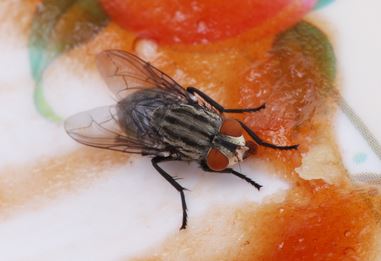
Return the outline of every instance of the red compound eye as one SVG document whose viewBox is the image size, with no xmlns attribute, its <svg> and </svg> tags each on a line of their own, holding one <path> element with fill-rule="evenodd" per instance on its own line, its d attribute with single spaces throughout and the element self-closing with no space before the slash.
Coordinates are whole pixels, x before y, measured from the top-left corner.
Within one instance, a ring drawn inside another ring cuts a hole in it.
<svg viewBox="0 0 381 261">
<path fill-rule="evenodd" d="M 239 137 L 243 134 L 241 125 L 240 124 L 237 120 L 229 119 L 225 119 L 222 124 L 220 131 L 221 134 L 234 137 Z"/>
<path fill-rule="evenodd" d="M 207 156 L 207 164 L 209 168 L 215 171 L 220 171 L 226 169 L 229 164 L 229 161 L 227 157 L 217 149 L 213 148 L 209 151 L 209 152 Z"/>
</svg>

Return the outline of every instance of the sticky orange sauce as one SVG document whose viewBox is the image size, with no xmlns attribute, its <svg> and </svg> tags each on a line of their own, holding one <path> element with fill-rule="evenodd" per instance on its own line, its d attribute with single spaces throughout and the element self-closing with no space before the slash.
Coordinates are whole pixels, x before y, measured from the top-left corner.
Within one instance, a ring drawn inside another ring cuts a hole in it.
<svg viewBox="0 0 381 261">
<path fill-rule="evenodd" d="M 378 220 L 377 212 L 379 208 L 373 206 L 378 197 L 373 196 L 347 184 L 343 175 L 343 181 L 335 186 L 327 184 L 322 181 L 304 181 L 295 173 L 295 168 L 301 165 L 302 153 L 307 152 L 316 137 L 330 132 L 330 126 L 326 124 L 330 119 L 330 113 L 316 121 L 318 114 L 324 114 L 327 108 L 335 109 L 330 105 L 329 96 L 335 95 L 335 91 L 331 88 L 332 84 L 324 71 L 318 69 L 319 61 L 316 53 L 303 53 L 299 44 L 290 39 L 289 46 L 274 47 L 262 63 L 255 64 L 247 71 L 241 89 L 241 102 L 246 108 L 264 102 L 268 105 L 266 110 L 245 117 L 245 122 L 263 138 L 273 143 L 285 145 L 295 143 L 301 144 L 298 151 L 283 152 L 264 148 L 260 148 L 257 156 L 271 162 L 279 167 L 293 186 L 284 203 L 265 205 L 254 218 L 263 220 L 263 226 L 272 231 L 263 238 L 255 232 L 253 237 L 262 239 L 263 248 L 261 253 L 251 253 L 237 260 L 368 260 Z M 251 220 L 248 219 L 248 228 Z"/>
<path fill-rule="evenodd" d="M 264 206 L 253 219 L 262 219 L 264 235 L 253 234 L 253 241 L 257 241 L 260 237 L 263 251 L 259 254 L 251 252 L 249 246 L 240 260 L 336 260 L 369 260 L 369 255 L 374 242 L 374 234 L 377 229 L 377 221 L 379 217 L 374 206 L 374 197 L 364 191 L 346 190 L 320 182 L 319 184 L 306 183 L 302 188 L 298 188 L 290 192 L 287 199 L 284 203 Z M 251 223 L 248 217 L 247 226 Z"/>
<path fill-rule="evenodd" d="M 38 206 L 42 207 L 44 200 L 53 198 L 66 192 L 74 190 L 112 173 L 105 171 L 111 168 L 120 165 L 120 166 L 128 164 L 129 158 L 127 154 L 94 149 L 85 147 L 72 152 L 68 154 L 65 154 L 40 160 L 36 162 L 19 166 L 14 166 L 0 169 L 0 207 L 2 211 L 1 219 L 7 215 L 11 215 L 20 210 L 25 206 L 38 202 Z"/>
</svg>

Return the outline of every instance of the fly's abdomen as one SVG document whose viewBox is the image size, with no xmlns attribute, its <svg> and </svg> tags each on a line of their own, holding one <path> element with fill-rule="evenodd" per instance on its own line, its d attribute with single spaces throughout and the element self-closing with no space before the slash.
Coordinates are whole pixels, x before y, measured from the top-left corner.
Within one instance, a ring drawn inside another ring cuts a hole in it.
<svg viewBox="0 0 381 261">
<path fill-rule="evenodd" d="M 212 139 L 218 132 L 222 121 L 221 116 L 217 114 L 192 105 L 184 104 L 178 104 L 180 105 L 159 108 L 154 112 L 153 125 L 165 143 L 172 147 L 177 152 L 181 153 L 186 158 L 194 160 L 199 160 L 205 157 L 211 146 Z"/>
<path fill-rule="evenodd" d="M 117 108 L 118 112 L 119 123 L 124 130 L 129 133 L 135 133 L 139 135 L 143 136 L 152 132 L 152 127 L 151 125 L 154 111 L 159 108 L 167 106 L 175 102 L 175 101 L 170 99 L 163 90 L 159 89 L 144 89 L 136 92 L 128 96 L 124 99 L 118 102 Z"/>
</svg>

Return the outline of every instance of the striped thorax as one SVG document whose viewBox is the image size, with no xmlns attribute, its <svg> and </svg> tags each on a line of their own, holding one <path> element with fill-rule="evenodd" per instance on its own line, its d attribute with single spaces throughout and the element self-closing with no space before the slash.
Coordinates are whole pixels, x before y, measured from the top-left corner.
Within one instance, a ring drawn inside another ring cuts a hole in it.
<svg viewBox="0 0 381 261">
<path fill-rule="evenodd" d="M 241 132 L 237 133 L 228 133 L 232 130 L 225 130 L 225 125 L 231 123 L 230 120 L 224 119 L 222 115 L 197 105 L 181 104 L 158 107 L 153 114 L 153 123 L 152 125 L 162 138 L 164 142 L 171 146 L 176 148 L 177 155 L 173 155 L 180 159 L 203 161 L 208 164 L 214 160 L 210 167 L 217 170 L 232 166 L 238 162 L 243 160 L 245 154 L 249 149 L 245 144 L 245 140 Z M 209 163 L 209 157 L 212 157 Z"/>
</svg>

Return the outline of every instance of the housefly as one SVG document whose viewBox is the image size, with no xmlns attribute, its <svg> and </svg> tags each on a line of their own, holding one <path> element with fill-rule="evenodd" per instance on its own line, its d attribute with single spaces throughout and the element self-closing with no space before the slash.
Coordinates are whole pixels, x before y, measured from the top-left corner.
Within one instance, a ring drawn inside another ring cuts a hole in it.
<svg viewBox="0 0 381 261">
<path fill-rule="evenodd" d="M 76 114 L 65 121 L 66 132 L 75 140 L 85 145 L 124 152 L 151 156 L 151 162 L 156 171 L 165 179 L 180 193 L 182 206 L 182 220 L 181 229 L 185 229 L 187 224 L 187 209 L 183 186 L 179 184 L 177 180 L 158 165 L 165 161 L 197 161 L 202 169 L 207 172 L 230 173 L 246 181 L 259 190 L 262 186 L 243 174 L 231 169 L 235 164 L 241 161 L 256 150 L 257 145 L 282 150 L 296 149 L 299 145 L 285 146 L 279 146 L 265 142 L 240 120 L 229 118 L 224 114 L 235 113 L 255 112 L 265 108 L 264 104 L 256 108 L 232 109 L 226 109 L 200 90 L 193 87 L 184 88 L 167 75 L 135 55 L 119 50 L 105 50 L 97 56 L 97 66 L 105 81 L 117 100 L 115 105 L 96 108 L 92 110 Z M 248 133 L 252 140 L 245 140 L 242 132 Z"/>
</svg>

